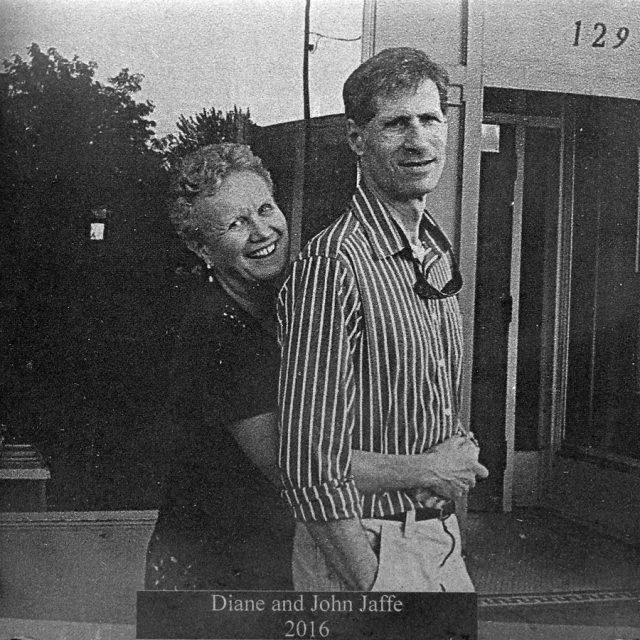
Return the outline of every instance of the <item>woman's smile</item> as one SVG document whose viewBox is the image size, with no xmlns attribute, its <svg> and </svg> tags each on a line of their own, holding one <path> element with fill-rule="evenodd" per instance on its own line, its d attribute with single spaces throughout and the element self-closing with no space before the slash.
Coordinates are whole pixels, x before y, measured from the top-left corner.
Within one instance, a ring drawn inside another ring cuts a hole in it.
<svg viewBox="0 0 640 640">
<path fill-rule="evenodd" d="M 254 259 L 262 259 L 271 256 L 276 251 L 277 241 L 275 241 L 262 248 L 252 251 L 247 254 L 248 257 Z"/>
</svg>

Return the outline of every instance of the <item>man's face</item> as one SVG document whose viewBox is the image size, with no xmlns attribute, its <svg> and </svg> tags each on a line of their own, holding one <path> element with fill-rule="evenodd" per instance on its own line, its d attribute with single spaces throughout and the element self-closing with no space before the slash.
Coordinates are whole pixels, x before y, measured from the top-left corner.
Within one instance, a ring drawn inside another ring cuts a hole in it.
<svg viewBox="0 0 640 640">
<path fill-rule="evenodd" d="M 421 198 L 436 187 L 443 171 L 447 136 L 447 123 L 441 108 L 437 86 L 432 80 L 425 80 L 414 93 L 410 91 L 391 97 L 378 97 L 376 115 L 365 125 L 357 126 L 352 120 L 348 120 L 349 141 L 354 152 L 360 157 L 362 170 L 371 187 L 392 202 L 400 203 Z"/>
</svg>

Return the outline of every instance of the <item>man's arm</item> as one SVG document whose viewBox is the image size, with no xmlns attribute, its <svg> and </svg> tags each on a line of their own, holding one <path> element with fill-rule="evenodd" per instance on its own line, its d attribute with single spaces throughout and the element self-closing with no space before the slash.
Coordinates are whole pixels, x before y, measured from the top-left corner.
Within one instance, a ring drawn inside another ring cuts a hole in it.
<svg viewBox="0 0 640 640">
<path fill-rule="evenodd" d="M 476 477 L 483 478 L 488 476 L 488 470 L 478 462 L 478 447 L 465 436 L 455 436 L 424 453 L 413 455 L 395 455 L 353 451 L 352 456 L 352 472 L 359 490 L 365 493 L 373 493 L 414 488 L 427 489 L 436 495 L 452 500 L 458 499 L 476 484 Z"/>
<path fill-rule="evenodd" d="M 354 412 L 356 391 L 352 341 L 359 331 L 359 297 L 350 268 L 337 259 L 320 255 L 310 256 L 293 263 L 291 274 L 280 293 L 278 307 L 282 356 L 279 387 L 280 437 L 279 465 L 282 470 L 285 496 L 297 520 L 304 521 L 330 564 L 346 584 L 355 589 L 371 589 L 377 570 L 377 558 L 370 546 L 360 522 L 361 512 L 360 496 L 351 472 L 351 440 L 356 418 Z"/>
<path fill-rule="evenodd" d="M 279 465 L 282 471 L 285 495 L 297 519 L 302 521 L 339 520 L 361 517 L 360 498 L 351 473 L 351 440 L 355 422 L 354 408 L 355 390 L 351 338 L 358 331 L 359 299 L 349 268 L 335 258 L 318 255 L 295 261 L 290 276 L 281 290 L 278 305 L 281 363 L 279 385 L 279 418 L 280 434 Z"/>
</svg>

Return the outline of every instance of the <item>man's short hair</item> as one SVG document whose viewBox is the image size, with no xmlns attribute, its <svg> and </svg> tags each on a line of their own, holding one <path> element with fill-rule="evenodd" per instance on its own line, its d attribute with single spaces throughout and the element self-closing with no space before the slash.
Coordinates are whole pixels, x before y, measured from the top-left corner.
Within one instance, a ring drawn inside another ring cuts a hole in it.
<svg viewBox="0 0 640 640">
<path fill-rule="evenodd" d="M 442 112 L 446 113 L 449 77 L 445 68 L 432 60 L 421 50 L 407 47 L 384 49 L 360 65 L 347 79 L 343 88 L 343 96 L 346 117 L 353 120 L 358 127 L 366 124 L 374 117 L 377 111 L 376 99 L 380 97 L 394 97 L 408 91 L 416 91 L 425 80 L 432 80 L 438 89 Z"/>
</svg>

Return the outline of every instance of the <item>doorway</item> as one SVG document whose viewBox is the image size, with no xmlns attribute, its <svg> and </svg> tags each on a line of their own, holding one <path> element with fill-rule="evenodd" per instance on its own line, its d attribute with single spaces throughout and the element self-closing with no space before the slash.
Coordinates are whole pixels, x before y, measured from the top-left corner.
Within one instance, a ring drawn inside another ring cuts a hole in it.
<svg viewBox="0 0 640 640">
<path fill-rule="evenodd" d="M 478 250 L 471 425 L 482 441 L 482 459 L 493 475 L 480 485 L 470 507 L 508 512 L 512 507 L 544 504 L 576 519 L 609 523 L 624 503 L 624 517 L 616 516 L 625 532 L 637 529 L 640 506 L 640 220 L 639 188 L 640 102 L 595 96 L 578 96 L 486 88 L 484 122 L 493 136 L 482 155 L 478 223 Z"/>
<path fill-rule="evenodd" d="M 640 466 L 640 212 L 638 201 L 640 102 L 607 98 L 583 98 L 579 104 L 579 131 L 576 159 L 576 197 L 573 230 L 571 282 L 571 311 L 569 325 L 570 348 L 567 369 L 568 382 L 563 450 L 567 455 L 599 457 L 602 464 L 621 456 L 629 466 Z"/>
<path fill-rule="evenodd" d="M 558 226 L 562 202 L 564 98 L 560 95 L 486 88 L 483 133 L 490 142 L 484 144 L 481 162 L 478 234 L 478 251 L 471 412 L 472 427 L 482 441 L 482 461 L 490 469 L 490 478 L 479 485 L 471 504 L 472 508 L 509 512 L 514 499 L 534 504 L 538 500 L 551 410 L 554 351 Z"/>
</svg>

